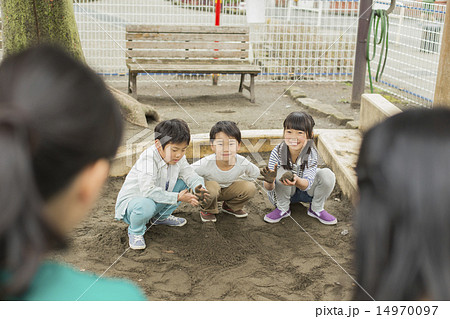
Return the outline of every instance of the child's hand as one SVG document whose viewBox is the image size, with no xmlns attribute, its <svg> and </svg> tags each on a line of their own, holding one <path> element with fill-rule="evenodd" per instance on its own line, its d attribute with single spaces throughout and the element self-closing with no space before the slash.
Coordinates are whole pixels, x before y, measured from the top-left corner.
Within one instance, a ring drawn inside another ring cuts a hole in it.
<svg viewBox="0 0 450 319">
<path fill-rule="evenodd" d="M 270 170 L 267 166 L 261 169 L 260 168 L 260 173 L 262 176 L 263 177 L 258 177 L 258 180 L 262 180 L 270 184 L 272 184 L 275 180 L 277 173 L 277 164 L 275 164 L 274 169 L 275 170 Z"/>
<path fill-rule="evenodd" d="M 190 192 L 186 189 L 184 190 L 182 190 L 178 195 L 178 201 L 185 202 L 190 204 L 193 206 L 198 206 L 199 204 L 198 200 L 196 195 L 189 193 Z"/>
<path fill-rule="evenodd" d="M 205 204 L 206 202 L 210 196 L 209 192 L 201 185 L 198 185 L 194 190 L 194 194 L 197 198 L 197 199 L 201 204 Z"/>
<path fill-rule="evenodd" d="M 288 172 L 284 173 L 280 179 L 279 178 L 280 183 L 286 186 L 296 186 L 297 182 L 297 181 L 299 178 L 299 177 L 291 172 Z"/>
<path fill-rule="evenodd" d="M 284 182 L 287 180 L 293 182 L 294 180 L 294 174 L 290 171 L 288 171 L 284 173 L 279 180 L 279 181 L 283 183 Z"/>
</svg>

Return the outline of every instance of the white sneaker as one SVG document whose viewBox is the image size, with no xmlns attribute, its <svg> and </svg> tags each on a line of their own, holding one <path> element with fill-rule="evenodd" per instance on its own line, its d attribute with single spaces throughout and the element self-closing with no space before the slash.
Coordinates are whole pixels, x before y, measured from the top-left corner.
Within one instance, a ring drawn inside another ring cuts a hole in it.
<svg viewBox="0 0 450 319">
<path fill-rule="evenodd" d="M 176 217 L 172 215 L 169 215 L 169 217 L 163 220 L 155 219 L 157 220 L 152 220 L 152 224 L 155 225 L 161 225 L 176 226 L 180 227 L 186 224 L 187 222 L 186 218 Z"/>
<path fill-rule="evenodd" d="M 145 240 L 144 239 L 143 235 L 140 235 L 128 234 L 129 238 L 129 245 L 131 249 L 137 250 L 141 250 L 146 248 Z"/>
</svg>

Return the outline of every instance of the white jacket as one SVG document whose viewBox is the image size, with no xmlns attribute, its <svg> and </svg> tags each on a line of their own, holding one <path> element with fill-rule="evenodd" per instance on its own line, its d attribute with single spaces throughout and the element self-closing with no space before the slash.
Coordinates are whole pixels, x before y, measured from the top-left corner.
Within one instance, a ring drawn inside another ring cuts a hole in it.
<svg viewBox="0 0 450 319">
<path fill-rule="evenodd" d="M 193 189 L 198 185 L 204 185 L 204 179 L 197 174 L 189 164 L 184 155 L 175 165 L 169 165 L 163 160 L 154 144 L 143 152 L 127 176 L 117 198 L 115 210 L 115 219 L 123 219 L 124 214 L 131 199 L 139 197 L 144 197 L 152 199 L 157 203 L 170 204 L 175 205 L 177 202 L 178 192 L 172 192 L 178 178 L 182 179 L 188 187 Z"/>
</svg>

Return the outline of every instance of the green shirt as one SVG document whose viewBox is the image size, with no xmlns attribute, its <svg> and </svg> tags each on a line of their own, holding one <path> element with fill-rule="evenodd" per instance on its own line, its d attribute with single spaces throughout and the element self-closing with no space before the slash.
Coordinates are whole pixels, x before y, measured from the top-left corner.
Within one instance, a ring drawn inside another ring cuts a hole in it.
<svg viewBox="0 0 450 319">
<path fill-rule="evenodd" d="M 143 301 L 147 299 L 141 290 L 132 283 L 125 280 L 117 279 L 102 278 L 98 279 L 98 276 L 91 273 L 78 271 L 69 266 L 54 262 L 44 262 L 38 270 L 27 292 L 18 299 L 23 300 L 50 301 L 73 301 L 77 300 L 84 301 Z"/>
</svg>

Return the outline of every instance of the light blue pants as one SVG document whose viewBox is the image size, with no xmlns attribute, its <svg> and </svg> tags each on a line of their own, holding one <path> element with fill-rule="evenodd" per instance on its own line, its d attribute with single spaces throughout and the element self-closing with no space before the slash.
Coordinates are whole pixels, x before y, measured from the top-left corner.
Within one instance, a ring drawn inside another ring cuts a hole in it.
<svg viewBox="0 0 450 319">
<path fill-rule="evenodd" d="M 146 231 L 146 225 L 153 217 L 159 220 L 163 220 L 169 217 L 178 206 L 180 202 L 174 205 L 158 203 L 149 198 L 139 197 L 131 200 L 128 205 L 123 220 L 129 225 L 128 230 L 128 234 L 143 235 Z M 182 179 L 178 179 L 172 191 L 178 193 L 183 190 L 188 188 Z"/>
</svg>

